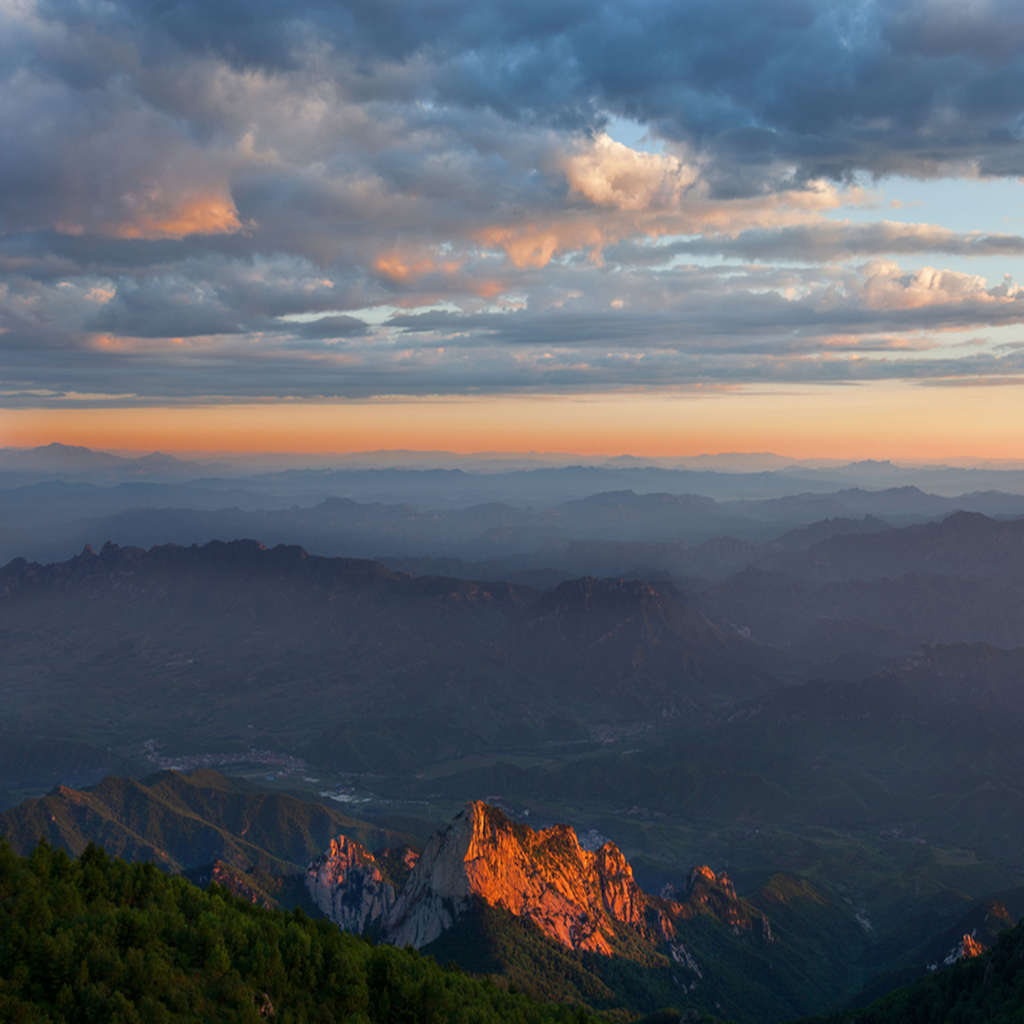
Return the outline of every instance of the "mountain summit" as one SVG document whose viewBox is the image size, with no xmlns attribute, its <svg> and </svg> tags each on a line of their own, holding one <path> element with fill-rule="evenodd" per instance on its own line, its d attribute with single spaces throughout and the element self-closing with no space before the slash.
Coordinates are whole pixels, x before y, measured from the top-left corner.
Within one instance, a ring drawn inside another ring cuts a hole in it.
<svg viewBox="0 0 1024 1024">
<path fill-rule="evenodd" d="M 424 946 L 438 937 L 469 904 L 474 897 L 531 921 L 548 937 L 568 947 L 612 955 L 617 927 L 627 925 L 653 937 L 667 937 L 648 903 L 648 899 L 633 879 L 632 870 L 619 850 L 610 841 L 596 851 L 584 850 L 572 828 L 561 824 L 538 831 L 509 820 L 500 810 L 478 801 L 468 804 L 449 827 L 431 837 L 386 923 L 385 935 L 398 945 Z"/>
<path fill-rule="evenodd" d="M 390 883 L 371 853 L 343 836 L 307 868 L 306 885 L 316 904 L 343 929 L 358 931 L 376 930 L 388 943 L 424 948 L 454 926 L 478 901 L 531 923 L 546 937 L 570 949 L 609 956 L 620 955 L 639 938 L 679 959 L 684 954 L 675 943 L 681 922 L 702 914 L 710 915 L 737 932 L 748 931 L 760 914 L 737 896 L 729 880 L 705 866 L 693 870 L 685 897 L 677 900 L 650 895 L 637 885 L 630 865 L 614 843 L 607 842 L 597 850 L 584 849 L 572 827 L 558 824 L 538 831 L 509 819 L 502 811 L 479 800 L 468 804 L 451 824 L 431 837 L 400 888 Z M 765 920 L 761 919 L 757 935 L 771 936 Z"/>
</svg>

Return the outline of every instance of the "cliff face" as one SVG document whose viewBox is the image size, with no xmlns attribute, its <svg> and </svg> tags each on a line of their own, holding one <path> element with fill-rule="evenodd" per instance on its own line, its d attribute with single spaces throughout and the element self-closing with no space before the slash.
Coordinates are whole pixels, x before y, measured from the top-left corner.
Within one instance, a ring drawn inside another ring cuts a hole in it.
<svg viewBox="0 0 1024 1024">
<path fill-rule="evenodd" d="M 323 913 L 345 931 L 361 934 L 370 926 L 380 922 L 395 903 L 396 895 L 394 886 L 386 880 L 372 853 L 357 842 L 342 835 L 332 840 L 327 851 L 308 866 L 306 874 L 306 887 L 312 899 Z"/>
<path fill-rule="evenodd" d="M 685 899 L 677 900 L 651 896 L 640 889 L 622 852 L 610 841 L 594 852 L 582 848 L 573 829 L 560 824 L 540 831 L 509 820 L 502 812 L 479 801 L 469 804 L 448 827 L 432 836 L 398 891 L 384 877 L 372 854 L 342 837 L 307 871 L 307 885 L 318 906 L 344 929 L 361 932 L 374 925 L 386 941 L 398 945 L 425 946 L 450 929 L 475 898 L 532 922 L 545 936 L 571 949 L 613 955 L 629 932 L 657 946 L 675 940 L 680 923 L 699 914 L 710 914 L 738 931 L 752 926 L 751 908 L 738 898 L 728 879 L 705 868 L 694 869 Z"/>
<path fill-rule="evenodd" d="M 561 825 L 539 831 L 509 821 L 502 813 L 478 801 L 469 805 L 447 829 L 431 838 L 390 914 L 384 931 L 395 944 L 426 945 L 448 928 L 473 896 L 531 921 L 547 936 L 571 948 L 610 954 L 617 925 L 646 929 L 649 898 L 639 888 L 622 853 L 610 842 L 593 853 L 582 848 L 573 829 Z"/>
</svg>

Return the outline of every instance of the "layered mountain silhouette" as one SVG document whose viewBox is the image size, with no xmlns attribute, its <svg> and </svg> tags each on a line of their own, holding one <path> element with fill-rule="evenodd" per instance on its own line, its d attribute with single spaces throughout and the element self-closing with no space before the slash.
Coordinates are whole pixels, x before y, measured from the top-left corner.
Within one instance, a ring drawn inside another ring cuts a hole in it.
<svg viewBox="0 0 1024 1024">
<path fill-rule="evenodd" d="M 108 544 L 62 563 L 42 565 L 15 560 L 0 571 L 3 640 L 0 667 L 10 682 L 7 724 L 12 731 L 69 737 L 126 754 L 150 738 L 182 750 L 266 745 L 339 767 L 394 768 L 510 743 L 591 737 L 598 731 L 640 729 L 682 714 L 701 714 L 738 696 L 758 693 L 775 684 L 761 652 L 735 629 L 717 627 L 673 586 L 587 579 L 546 591 L 506 584 L 407 575 L 370 561 L 313 557 L 298 547 L 265 548 L 252 540 L 187 548 L 164 546 L 147 551 Z M 91 693 L 87 709 L 75 705 L 74 696 L 84 685 Z"/>
<path fill-rule="evenodd" d="M 483 578 L 444 551 L 392 561 L 314 556 L 303 548 L 241 541 L 136 548 L 110 544 L 49 565 L 18 559 L 0 569 L 0 660 L 5 706 L 0 731 L 0 798 L 52 792 L 7 814 L 2 827 L 25 850 L 41 835 L 75 852 L 94 839 L 114 852 L 229 888 L 250 902 L 318 908 L 345 928 L 504 977 L 538 995 L 640 1013 L 675 1004 L 741 1021 L 778 1020 L 859 998 L 992 946 L 1008 915 L 991 901 L 1023 880 L 1011 852 L 1024 843 L 1024 695 L 1024 522 L 960 511 L 937 522 L 890 525 L 941 506 L 910 487 L 879 495 L 844 491 L 841 504 L 807 500 L 832 518 L 788 530 L 795 502 L 744 508 L 761 535 L 631 541 L 630 523 L 649 529 L 724 513 L 704 499 L 614 492 L 572 501 L 571 521 L 594 527 L 574 538 L 553 513 L 495 504 L 438 513 L 330 499 L 313 514 L 406 538 L 485 533 L 496 552 L 558 536 L 556 570 L 513 554 L 494 559 Z M 289 785 L 311 787 L 315 774 L 358 789 L 377 814 L 437 819 L 482 793 L 498 794 L 510 817 L 479 801 L 427 844 L 279 793 L 274 799 L 214 776 L 183 781 L 174 774 L 80 788 L 107 773 L 148 775 L 156 764 L 236 764 L 248 757 L 290 765 Z M 528 829 L 523 821 L 568 820 L 617 838 L 627 852 L 560 827 Z M 563 572 L 597 563 L 614 567 L 611 579 Z M 520 582 L 486 577 L 515 562 Z M 973 496 L 994 512 L 1002 496 Z M 423 571 L 450 566 L 466 576 Z"/>
</svg>

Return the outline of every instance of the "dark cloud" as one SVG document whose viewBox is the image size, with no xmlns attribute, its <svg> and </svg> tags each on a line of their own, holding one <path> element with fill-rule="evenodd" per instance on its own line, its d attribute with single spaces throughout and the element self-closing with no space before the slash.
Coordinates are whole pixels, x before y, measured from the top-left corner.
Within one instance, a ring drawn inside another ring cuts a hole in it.
<svg viewBox="0 0 1024 1024">
<path fill-rule="evenodd" d="M 548 3 L 374 2 L 275 4 L 269 2 L 208 4 L 187 0 L 156 8 L 140 0 L 124 0 L 100 8 L 50 0 L 41 9 L 49 26 L 108 40 L 103 49 L 119 53 L 116 41 L 129 40 L 136 60 L 179 63 L 184 58 L 217 58 L 236 68 L 299 73 L 315 61 L 320 72 L 348 86 L 354 81 L 374 95 L 429 101 L 468 110 L 487 107 L 507 118 L 564 127 L 596 127 L 604 111 L 636 119 L 717 156 L 722 188 L 752 187 L 785 174 L 844 176 L 854 171 L 936 173 L 948 162 L 978 161 L 983 171 L 1023 173 L 1019 96 L 1024 79 L 1024 18 L 1013 3 L 890 2 L 797 0 L 697 0 L 684 4 L 662 0 Z M 76 84 L 95 79 L 78 47 L 50 47 L 50 67 Z"/>
<path fill-rule="evenodd" d="M 322 317 L 312 321 L 301 323 L 289 323 L 281 327 L 304 339 L 335 339 L 359 337 L 364 336 L 370 331 L 366 322 L 356 317 L 340 315 Z"/>
</svg>

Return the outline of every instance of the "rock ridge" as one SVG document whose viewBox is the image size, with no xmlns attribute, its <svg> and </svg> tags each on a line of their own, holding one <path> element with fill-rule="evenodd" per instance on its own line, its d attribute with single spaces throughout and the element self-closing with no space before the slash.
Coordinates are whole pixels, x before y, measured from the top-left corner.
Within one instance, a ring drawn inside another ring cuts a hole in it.
<svg viewBox="0 0 1024 1024">
<path fill-rule="evenodd" d="M 563 824 L 537 830 L 508 818 L 502 811 L 479 800 L 469 803 L 448 826 L 431 836 L 418 858 L 409 851 L 402 862 L 410 869 L 403 884 L 396 885 L 386 877 L 375 855 L 342 835 L 307 869 L 306 882 L 310 895 L 326 915 L 346 930 L 374 934 L 390 944 L 420 948 L 430 944 L 454 926 L 477 900 L 531 922 L 546 937 L 570 949 L 608 956 L 619 954 L 638 938 L 672 955 L 683 923 L 705 913 L 733 930 L 770 943 L 772 932 L 766 918 L 738 897 L 729 878 L 704 865 L 692 870 L 684 897 L 650 895 L 640 888 L 623 853 L 610 840 L 594 851 L 583 848 L 573 828 Z M 394 851 L 385 852 L 394 861 Z"/>
</svg>

